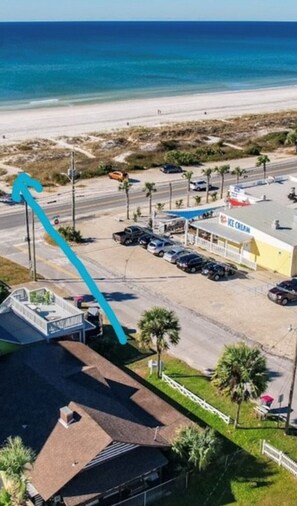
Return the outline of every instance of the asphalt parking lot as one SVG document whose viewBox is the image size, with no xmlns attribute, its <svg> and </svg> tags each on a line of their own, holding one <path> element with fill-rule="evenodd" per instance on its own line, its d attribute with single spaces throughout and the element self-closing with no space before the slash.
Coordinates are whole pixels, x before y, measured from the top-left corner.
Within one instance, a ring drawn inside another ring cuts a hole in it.
<svg viewBox="0 0 297 506">
<path fill-rule="evenodd" d="M 294 333 L 288 333 L 289 324 L 295 325 L 297 303 L 290 304 L 284 307 L 269 301 L 266 295 L 269 288 L 284 278 L 280 275 L 262 270 L 254 272 L 247 269 L 240 269 L 236 276 L 215 282 L 210 280 L 198 273 L 188 274 L 161 258 L 156 257 L 139 246 L 123 246 L 115 243 L 111 233 L 123 230 L 128 224 L 120 220 L 116 215 L 103 215 L 96 218 L 80 222 L 79 227 L 84 237 L 91 237 L 91 241 L 81 246 L 75 247 L 78 253 L 95 261 L 107 268 L 120 278 L 135 286 L 139 286 L 149 291 L 190 309 L 199 314 L 238 334 L 258 342 L 267 350 L 277 354 L 291 358 L 294 352 L 295 340 Z M 208 252 L 192 248 L 208 257 Z"/>
</svg>

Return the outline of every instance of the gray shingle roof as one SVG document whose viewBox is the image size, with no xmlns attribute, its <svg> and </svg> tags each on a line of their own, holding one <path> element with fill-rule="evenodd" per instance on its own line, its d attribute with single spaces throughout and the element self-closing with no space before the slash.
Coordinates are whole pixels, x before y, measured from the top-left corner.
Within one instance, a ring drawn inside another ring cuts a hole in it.
<svg viewBox="0 0 297 506">
<path fill-rule="evenodd" d="M 32 474 L 32 483 L 45 500 L 57 492 L 76 475 L 103 449 L 113 441 L 125 442 L 140 445 L 156 447 L 168 447 L 178 428 L 189 424 L 189 420 L 176 410 L 120 369 L 81 343 L 66 341 L 56 343 L 40 343 L 10 355 L 1 357 L 0 376 L 2 386 L 0 397 L 5 416 L 0 417 L 0 443 L 10 435 L 20 435 L 25 444 L 33 448 L 38 454 Z M 59 409 L 64 406 L 69 406 L 77 415 L 76 422 L 65 428 L 59 421 Z M 158 434 L 154 429 L 159 426 Z"/>
</svg>

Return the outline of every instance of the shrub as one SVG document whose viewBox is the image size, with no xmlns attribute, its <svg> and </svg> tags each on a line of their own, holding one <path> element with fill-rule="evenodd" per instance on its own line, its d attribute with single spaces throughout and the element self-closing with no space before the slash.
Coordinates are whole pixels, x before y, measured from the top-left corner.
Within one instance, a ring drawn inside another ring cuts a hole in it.
<svg viewBox="0 0 297 506">
<path fill-rule="evenodd" d="M 162 148 L 168 151 L 175 150 L 178 148 L 179 144 L 180 143 L 176 140 L 174 139 L 170 139 L 166 140 L 165 138 L 165 140 L 161 140 L 160 144 L 161 148 Z"/>
<path fill-rule="evenodd" d="M 248 155 L 255 156 L 260 156 L 262 147 L 256 144 L 250 144 L 252 145 L 248 145 L 245 149 L 245 153 Z"/>
<path fill-rule="evenodd" d="M 174 151 L 169 151 L 165 156 L 165 161 L 169 163 L 177 164 L 181 164 L 186 166 L 195 164 L 199 163 L 199 160 L 196 154 L 191 152 L 172 150 Z"/>
<path fill-rule="evenodd" d="M 73 227 L 69 226 L 64 226 L 66 227 L 60 227 L 58 230 L 58 231 L 62 236 L 65 240 L 72 242 L 81 243 L 83 242 L 83 239 L 79 230 L 74 230 Z"/>
<path fill-rule="evenodd" d="M 52 174 L 52 180 L 57 184 L 62 185 L 62 186 L 67 184 L 69 181 L 68 177 L 65 175 L 57 171 L 54 171 Z"/>
</svg>

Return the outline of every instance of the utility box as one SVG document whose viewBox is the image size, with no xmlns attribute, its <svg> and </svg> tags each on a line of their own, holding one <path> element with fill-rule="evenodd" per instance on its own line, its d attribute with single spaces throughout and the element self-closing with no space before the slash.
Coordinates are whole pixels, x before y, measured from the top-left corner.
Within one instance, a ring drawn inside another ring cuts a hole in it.
<svg viewBox="0 0 297 506">
<path fill-rule="evenodd" d="M 156 373 L 157 375 L 158 369 L 158 364 L 157 360 L 153 360 L 151 358 L 148 362 L 148 366 L 150 371 L 150 374 Z M 161 361 L 160 366 L 161 372 L 162 372 L 164 368 L 164 364 L 163 361 Z"/>
</svg>

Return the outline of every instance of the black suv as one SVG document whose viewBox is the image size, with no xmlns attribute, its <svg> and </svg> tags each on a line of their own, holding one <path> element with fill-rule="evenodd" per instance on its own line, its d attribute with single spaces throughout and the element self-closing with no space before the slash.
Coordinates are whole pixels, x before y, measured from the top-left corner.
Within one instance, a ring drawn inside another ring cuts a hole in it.
<svg viewBox="0 0 297 506">
<path fill-rule="evenodd" d="M 140 246 L 146 249 L 149 243 L 154 240 L 156 239 L 160 239 L 160 236 L 152 232 L 148 232 L 144 234 L 139 238 L 138 243 Z"/>
<path fill-rule="evenodd" d="M 283 305 L 286 305 L 289 301 L 293 301 L 297 300 L 297 279 L 293 277 L 293 279 L 281 282 L 273 288 L 269 290 L 267 295 L 269 299 L 276 303 Z"/>
<path fill-rule="evenodd" d="M 232 265 L 219 263 L 217 262 L 207 262 L 204 266 L 201 272 L 202 274 L 206 276 L 210 279 L 216 281 L 220 280 L 220 278 L 228 277 L 234 275 L 237 269 L 237 267 Z"/>
<path fill-rule="evenodd" d="M 181 257 L 176 263 L 177 267 L 188 273 L 194 273 L 202 270 L 203 267 L 206 262 L 206 258 L 202 256 L 195 253 L 193 253 Z"/>
<path fill-rule="evenodd" d="M 160 169 L 162 172 L 167 173 L 182 173 L 183 171 L 183 169 L 179 166 L 178 166 L 171 164 L 164 164 Z"/>
</svg>

